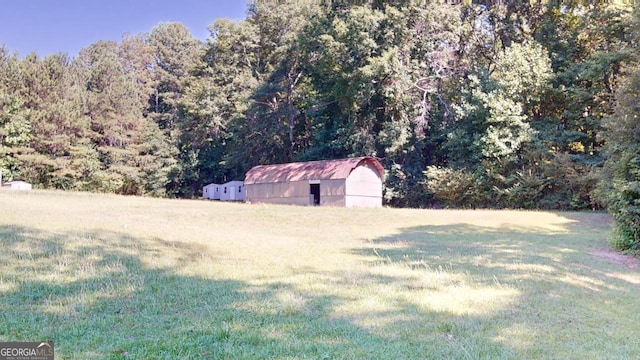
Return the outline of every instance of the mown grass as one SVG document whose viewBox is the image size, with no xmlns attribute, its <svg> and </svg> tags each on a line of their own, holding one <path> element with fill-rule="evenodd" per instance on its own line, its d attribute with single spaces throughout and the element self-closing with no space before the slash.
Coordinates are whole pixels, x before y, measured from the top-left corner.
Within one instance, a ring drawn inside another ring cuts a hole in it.
<svg viewBox="0 0 640 360">
<path fill-rule="evenodd" d="M 321 208 L 253 205 L 53 192 L 0 192 L 0 341 L 26 341 L 55 340 L 56 359 L 274 359 L 605 359 L 631 359 L 640 354 L 637 332 L 640 318 L 640 270 L 634 261 L 612 261 L 606 254 L 609 219 L 606 214 L 588 213 Z"/>
</svg>

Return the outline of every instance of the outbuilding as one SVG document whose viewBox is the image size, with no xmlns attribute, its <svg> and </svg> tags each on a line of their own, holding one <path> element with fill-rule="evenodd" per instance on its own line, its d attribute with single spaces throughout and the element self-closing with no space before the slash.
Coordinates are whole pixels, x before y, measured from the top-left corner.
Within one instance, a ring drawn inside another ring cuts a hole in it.
<svg viewBox="0 0 640 360">
<path fill-rule="evenodd" d="M 245 187 L 243 181 L 231 181 L 224 184 L 220 185 L 220 195 L 219 199 L 222 201 L 245 201 Z"/>
<path fill-rule="evenodd" d="M 384 178 L 384 169 L 378 160 L 372 157 L 358 157 L 334 160 L 327 160 L 270 165 L 262 165 L 254 167 L 245 175 L 246 202 L 303 205 L 339 206 L 348 207 L 382 207 L 382 185 Z"/>
<path fill-rule="evenodd" d="M 2 184 L 2 187 L 9 188 L 15 190 L 32 190 L 32 184 L 22 181 L 11 181 Z"/>
<path fill-rule="evenodd" d="M 220 189 L 221 185 L 219 184 L 212 183 L 203 187 L 203 191 L 202 196 L 205 199 L 216 200 L 220 200 Z"/>
</svg>

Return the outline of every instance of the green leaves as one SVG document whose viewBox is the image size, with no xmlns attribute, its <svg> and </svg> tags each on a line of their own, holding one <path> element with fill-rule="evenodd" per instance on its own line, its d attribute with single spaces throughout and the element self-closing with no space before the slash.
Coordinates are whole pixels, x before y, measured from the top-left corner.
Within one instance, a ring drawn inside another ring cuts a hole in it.
<svg viewBox="0 0 640 360">
<path fill-rule="evenodd" d="M 204 44 L 194 39 L 181 23 L 160 23 L 147 34 L 127 35 L 119 42 L 98 42 L 85 48 L 75 60 L 59 54 L 41 60 L 35 53 L 21 59 L 0 47 L 0 165 L 10 177 L 21 176 L 39 186 L 165 196 L 194 196 L 205 183 L 242 178 L 247 170 L 256 164 L 370 155 L 380 158 L 388 170 L 386 200 L 394 206 L 425 206 L 437 191 L 444 194 L 448 175 L 474 187 L 473 206 L 505 206 L 559 208 L 598 207 L 591 193 L 597 172 L 604 159 L 603 144 L 608 141 L 606 156 L 618 160 L 634 154 L 637 90 L 640 86 L 631 75 L 621 82 L 622 73 L 632 74 L 637 43 L 629 5 L 594 4 L 588 9 L 579 4 L 564 4 L 561 8 L 547 4 L 517 3 L 448 5 L 407 2 L 342 2 L 320 7 L 310 1 L 251 4 L 245 21 L 216 20 L 210 27 L 211 35 Z M 430 189 L 424 171 L 428 166 L 441 184 Z M 606 166 L 611 175 L 626 172 L 610 163 Z M 627 173 L 619 176 L 622 183 L 635 180 Z M 610 122 L 604 135 L 603 120 Z"/>
<path fill-rule="evenodd" d="M 637 42 L 633 42 L 635 51 L 629 61 L 625 65 L 621 84 L 616 94 L 616 104 L 615 113 L 607 120 L 605 130 L 603 134 L 605 138 L 605 149 L 608 157 L 599 190 L 603 196 L 610 212 L 616 221 L 616 230 L 613 235 L 612 240 L 613 245 L 620 250 L 636 252 L 640 251 L 640 105 L 640 71 Z M 634 16 L 635 31 L 632 35 L 636 39 L 640 38 L 640 33 L 637 26 L 640 22 L 640 10 L 636 9 Z"/>
</svg>

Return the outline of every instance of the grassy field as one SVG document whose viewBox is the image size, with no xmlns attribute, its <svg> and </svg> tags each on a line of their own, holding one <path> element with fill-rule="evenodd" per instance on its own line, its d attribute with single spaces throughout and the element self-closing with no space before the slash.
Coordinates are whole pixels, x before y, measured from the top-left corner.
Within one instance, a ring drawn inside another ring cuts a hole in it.
<svg viewBox="0 0 640 360">
<path fill-rule="evenodd" d="M 51 192 L 0 192 L 0 341 L 33 341 L 54 339 L 57 359 L 542 359 L 633 359 L 640 355 L 640 268 L 636 259 L 619 256 L 607 250 L 608 215 L 597 213 L 577 213 L 285 207 Z"/>
</svg>

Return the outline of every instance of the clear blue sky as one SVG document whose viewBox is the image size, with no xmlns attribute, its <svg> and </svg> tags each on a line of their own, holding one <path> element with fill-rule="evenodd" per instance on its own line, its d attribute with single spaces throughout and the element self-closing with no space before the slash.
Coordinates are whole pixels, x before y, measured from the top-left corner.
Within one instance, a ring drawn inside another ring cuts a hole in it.
<svg viewBox="0 0 640 360">
<path fill-rule="evenodd" d="M 75 58 L 81 49 L 100 40 L 120 41 L 125 33 L 136 34 L 148 32 L 160 22 L 180 22 L 187 26 L 194 37 L 203 40 L 209 35 L 208 27 L 217 19 L 226 18 L 238 21 L 244 19 L 247 7 L 247 0 L 0 0 L 0 45 L 4 44 L 12 52 L 17 51 L 21 57 L 35 51 L 42 57 L 59 52 L 64 52 Z"/>
</svg>

